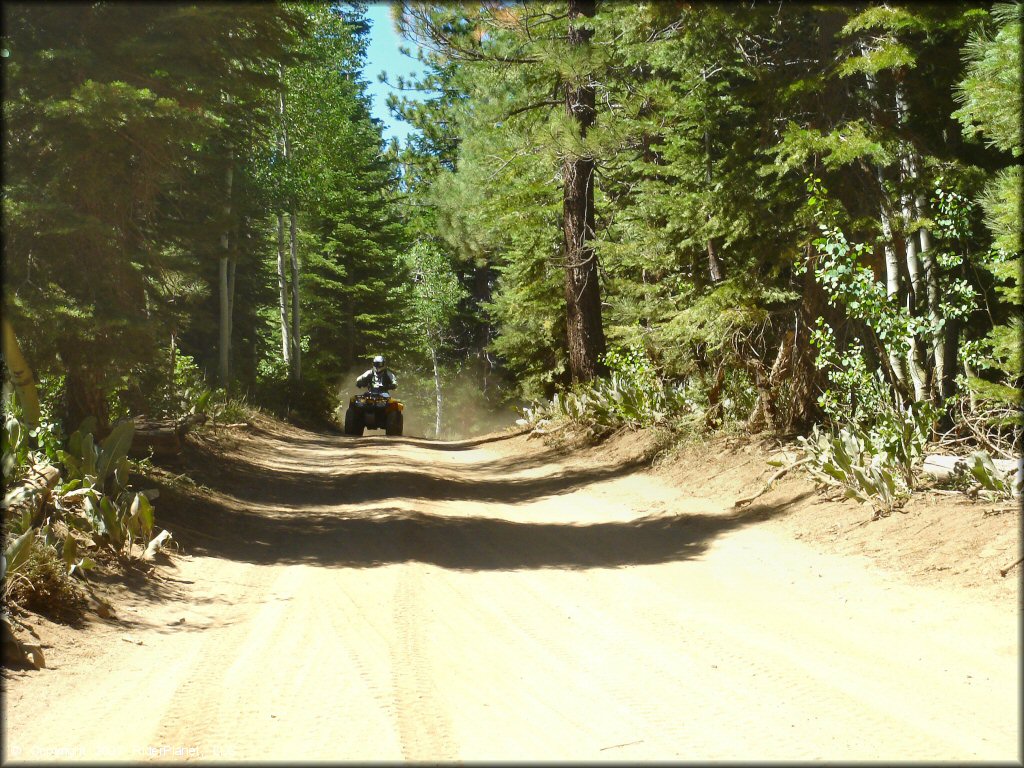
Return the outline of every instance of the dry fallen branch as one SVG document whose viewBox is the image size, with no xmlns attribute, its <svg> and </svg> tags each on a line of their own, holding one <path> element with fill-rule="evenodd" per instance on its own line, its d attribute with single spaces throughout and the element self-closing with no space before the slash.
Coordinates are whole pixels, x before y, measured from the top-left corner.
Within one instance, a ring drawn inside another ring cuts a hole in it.
<svg viewBox="0 0 1024 768">
<path fill-rule="evenodd" d="M 1006 577 L 1009 571 L 1024 561 L 1024 557 L 1021 557 L 1013 563 L 1005 568 L 1000 568 L 1000 573 L 1002 577 Z"/>
<path fill-rule="evenodd" d="M 784 467 L 779 470 L 772 475 L 761 490 L 750 496 L 739 499 L 733 505 L 734 508 L 739 508 L 748 504 L 768 491 L 775 482 L 791 470 L 809 462 L 810 457 L 800 460 Z"/>
<path fill-rule="evenodd" d="M 553 428 L 543 428 L 539 425 L 530 432 L 527 439 L 533 439 L 533 438 L 552 434 L 566 428 L 570 425 L 570 422 L 565 422 Z"/>
</svg>

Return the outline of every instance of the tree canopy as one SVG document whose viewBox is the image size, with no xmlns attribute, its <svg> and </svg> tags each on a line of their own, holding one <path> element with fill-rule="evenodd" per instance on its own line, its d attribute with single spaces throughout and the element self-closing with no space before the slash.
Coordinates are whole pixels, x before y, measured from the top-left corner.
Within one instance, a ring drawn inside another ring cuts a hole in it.
<svg viewBox="0 0 1024 768">
<path fill-rule="evenodd" d="M 441 412 L 456 414 L 470 398 L 505 409 L 623 374 L 623 360 L 643 361 L 649 379 L 680 390 L 710 429 L 729 422 L 786 432 L 870 413 L 881 403 L 927 408 L 940 428 L 964 412 L 995 425 L 1020 397 L 1021 4 L 899 4 L 623 3 L 565 0 L 523 3 L 394 3 L 392 21 L 423 64 L 419 99 L 392 97 L 389 108 L 415 129 L 403 145 L 384 142 L 363 75 L 369 31 L 364 5 L 307 3 L 7 4 L 4 8 L 4 312 L 44 385 L 44 399 L 70 432 L 89 414 L 106 424 L 123 415 L 169 413 L 205 387 L 219 387 L 279 411 L 328 418 L 369 356 L 382 351 L 409 374 L 410 397 L 442 433 Z"/>
</svg>

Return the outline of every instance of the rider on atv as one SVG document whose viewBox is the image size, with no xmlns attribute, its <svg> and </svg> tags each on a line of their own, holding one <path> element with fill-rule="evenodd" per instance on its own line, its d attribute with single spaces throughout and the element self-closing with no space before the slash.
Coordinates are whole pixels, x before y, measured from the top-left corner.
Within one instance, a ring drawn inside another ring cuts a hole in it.
<svg viewBox="0 0 1024 768">
<path fill-rule="evenodd" d="M 373 367 L 357 378 L 356 387 L 366 387 L 371 391 L 375 392 L 388 391 L 397 387 L 397 377 L 386 367 L 385 359 L 382 355 L 378 355 L 373 358 Z"/>
<path fill-rule="evenodd" d="M 373 367 L 357 378 L 356 386 L 368 388 L 365 394 L 351 396 L 344 418 L 344 434 L 349 435 L 361 436 L 366 428 L 375 429 L 384 429 L 388 436 L 401 436 L 403 432 L 403 404 L 391 396 L 389 390 L 393 390 L 397 385 L 397 377 L 386 368 L 384 357 L 378 354 L 373 360 Z"/>
</svg>

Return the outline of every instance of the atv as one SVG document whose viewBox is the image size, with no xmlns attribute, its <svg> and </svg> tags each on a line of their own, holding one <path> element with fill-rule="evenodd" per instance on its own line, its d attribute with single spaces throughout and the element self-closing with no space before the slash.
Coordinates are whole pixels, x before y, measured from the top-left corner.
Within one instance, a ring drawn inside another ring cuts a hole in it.
<svg viewBox="0 0 1024 768">
<path fill-rule="evenodd" d="M 344 434 L 362 436 L 365 428 L 384 429 L 387 436 L 401 436 L 403 432 L 403 415 L 404 405 L 398 400 L 392 398 L 388 392 L 370 389 L 362 394 L 353 396 L 346 411 L 344 423 Z"/>
</svg>

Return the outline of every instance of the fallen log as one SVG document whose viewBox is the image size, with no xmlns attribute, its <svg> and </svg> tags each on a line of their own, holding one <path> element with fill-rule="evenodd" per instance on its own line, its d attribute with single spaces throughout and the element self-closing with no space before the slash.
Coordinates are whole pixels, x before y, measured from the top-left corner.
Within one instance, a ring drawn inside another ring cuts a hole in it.
<svg viewBox="0 0 1024 768">
<path fill-rule="evenodd" d="M 1024 562 L 1024 557 L 1017 560 L 1013 563 L 1005 568 L 1001 568 L 1000 571 L 1001 576 L 1005 578 L 1010 571 L 1015 567 L 1023 562 Z"/>
<path fill-rule="evenodd" d="M 180 420 L 138 420 L 129 454 L 135 457 L 144 457 L 152 454 L 158 456 L 175 456 L 184 448 L 185 436 L 193 426 L 204 423 L 207 419 L 206 414 L 192 414 Z"/>
<path fill-rule="evenodd" d="M 927 454 L 922 465 L 922 472 L 929 474 L 939 480 L 945 480 L 957 473 L 959 465 L 966 468 L 969 457 L 935 454 Z M 993 465 L 1002 472 L 1008 474 L 1015 472 L 1019 474 L 1022 460 L 1005 459 L 993 458 Z"/>
<path fill-rule="evenodd" d="M 49 497 L 52 490 L 58 483 L 60 479 L 60 472 L 56 466 L 47 463 L 34 465 L 23 483 L 11 491 L 4 497 L 3 504 L 5 517 L 22 517 L 28 510 L 31 514 L 31 526 L 39 526 L 42 521 L 42 510 Z"/>
</svg>

